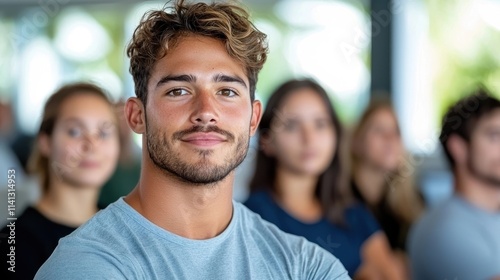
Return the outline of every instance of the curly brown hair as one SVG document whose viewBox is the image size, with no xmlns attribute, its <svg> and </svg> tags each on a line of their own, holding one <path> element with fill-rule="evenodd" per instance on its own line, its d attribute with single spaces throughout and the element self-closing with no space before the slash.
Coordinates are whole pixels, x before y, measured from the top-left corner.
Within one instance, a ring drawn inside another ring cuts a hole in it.
<svg viewBox="0 0 500 280">
<path fill-rule="evenodd" d="M 201 3 L 189 4 L 182 0 L 178 0 L 169 10 L 166 6 L 161 10 L 153 10 L 144 15 L 139 25 L 134 32 L 132 39 L 127 49 L 127 54 L 130 59 L 130 66 L 129 70 L 134 79 L 136 96 L 146 105 L 147 98 L 147 84 L 153 68 L 157 61 L 167 55 L 168 51 L 175 46 L 181 37 L 194 34 L 219 39 L 223 42 L 229 55 L 241 63 L 245 68 L 250 85 L 250 97 L 253 102 L 255 95 L 255 88 L 259 72 L 262 68 L 267 56 L 268 49 L 265 34 L 259 31 L 250 21 L 248 12 L 243 8 L 233 4 L 223 3 Z"/>
</svg>

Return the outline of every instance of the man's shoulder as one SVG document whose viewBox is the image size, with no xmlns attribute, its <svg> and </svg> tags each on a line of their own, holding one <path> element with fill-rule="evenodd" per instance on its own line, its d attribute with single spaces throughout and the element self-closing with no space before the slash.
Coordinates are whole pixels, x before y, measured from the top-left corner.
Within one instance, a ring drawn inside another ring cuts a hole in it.
<svg viewBox="0 0 500 280">
<path fill-rule="evenodd" d="M 131 220 L 124 211 L 114 203 L 99 212 L 88 221 L 66 237 L 60 239 L 59 243 L 55 250 L 47 261 L 38 272 L 36 279 L 56 279 L 70 272 L 74 279 L 109 278 L 120 278 L 124 275 L 136 275 L 141 272 L 140 267 L 134 260 L 131 250 L 135 246 L 139 246 L 139 244 L 135 244 L 134 231 L 126 220 Z"/>
<path fill-rule="evenodd" d="M 414 275 L 413 279 L 452 279 L 459 275 L 464 279 L 487 279 L 486 275 L 492 271 L 499 272 L 497 263 L 491 262 L 495 254 L 494 242 L 488 239 L 488 233 L 485 229 L 481 216 L 474 208 L 459 197 L 454 196 L 431 209 L 422 217 L 412 229 L 408 241 L 408 247 Z"/>
<path fill-rule="evenodd" d="M 473 225 L 478 223 L 479 216 L 460 198 L 455 195 L 449 198 L 427 211 L 423 215 L 414 227 L 414 231 L 419 232 L 426 232 L 428 236 L 431 234 L 451 234 L 449 233 L 458 234 L 462 233 L 470 234 L 470 231 L 478 228 Z"/>
<path fill-rule="evenodd" d="M 326 275 L 336 275 L 340 277 L 339 279 L 349 279 L 344 267 L 336 257 L 316 244 L 309 241 L 303 237 L 287 233 L 281 230 L 273 224 L 263 219 L 257 214 L 250 210 L 242 204 L 236 203 L 235 207 L 240 208 L 241 216 L 240 231 L 244 233 L 246 239 L 247 245 L 253 246 L 265 256 L 271 255 L 278 256 L 283 256 L 285 263 L 295 268 L 300 267 L 300 271 L 310 272 L 311 271 L 321 271 L 329 274 Z"/>
<path fill-rule="evenodd" d="M 61 239 L 61 243 L 65 244 L 82 243 L 90 243 L 94 244 L 101 243 L 105 246 L 110 246 L 121 243 L 127 239 L 128 232 L 133 224 L 132 218 L 127 216 L 127 213 L 119 203 L 120 202 L 116 202 L 101 210 L 97 213 L 89 220 L 84 224 L 79 227 L 69 235 Z"/>
<path fill-rule="evenodd" d="M 247 235 L 245 237 L 260 244 L 267 244 L 269 246 L 275 247 L 288 252 L 292 255 L 300 252 L 305 248 L 311 248 L 320 247 L 315 244 L 308 241 L 303 237 L 287 233 L 278 228 L 277 226 L 263 219 L 260 215 L 253 212 L 242 204 L 236 205 L 241 208 L 241 216 L 240 231 Z"/>
<path fill-rule="evenodd" d="M 446 252 L 452 249 L 456 251 L 456 248 L 466 248 L 473 247 L 477 249 L 487 247 L 482 230 L 481 223 L 474 213 L 470 211 L 460 198 L 452 197 L 427 211 L 423 216 L 412 228 L 410 232 L 408 242 L 410 253 L 415 256 L 422 256 L 424 259 L 431 251 L 427 248 L 433 248 L 432 252 L 439 251 Z M 465 244 L 463 240 L 469 240 Z"/>
<path fill-rule="evenodd" d="M 278 236 L 282 236 L 287 237 L 284 239 L 291 238 L 292 240 L 296 240 L 299 237 L 297 236 L 286 233 L 281 230 L 274 224 L 262 218 L 261 215 L 256 213 L 246 206 L 238 202 L 235 202 L 235 207 L 240 208 L 237 210 L 241 211 L 241 226 L 245 228 L 245 230 L 250 231 L 255 231 L 265 235 Z"/>
</svg>

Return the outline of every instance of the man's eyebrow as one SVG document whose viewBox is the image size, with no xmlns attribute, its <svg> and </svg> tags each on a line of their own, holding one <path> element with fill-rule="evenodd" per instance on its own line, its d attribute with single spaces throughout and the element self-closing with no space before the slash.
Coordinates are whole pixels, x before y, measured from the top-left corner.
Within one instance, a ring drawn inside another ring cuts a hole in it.
<svg viewBox="0 0 500 280">
<path fill-rule="evenodd" d="M 240 84 L 246 88 L 248 88 L 246 84 L 243 79 L 237 76 L 234 76 L 222 74 L 218 74 L 214 76 L 213 81 L 216 82 L 235 82 Z"/>
<path fill-rule="evenodd" d="M 496 125 L 488 125 L 490 126 L 486 126 L 483 131 L 485 131 L 487 133 L 499 133 L 500 131 L 500 127 L 499 127 Z"/>
<path fill-rule="evenodd" d="M 156 86 L 157 87 L 161 86 L 162 85 L 171 81 L 190 82 L 196 82 L 196 77 L 192 75 L 183 74 L 181 75 L 168 75 L 161 78 L 158 82 Z M 246 84 L 243 79 L 237 76 L 228 75 L 222 74 L 218 74 L 213 77 L 213 81 L 216 82 L 235 82 L 240 84 L 246 88 L 248 88 Z"/>
<path fill-rule="evenodd" d="M 162 85 L 171 81 L 191 82 L 196 82 L 196 77 L 192 75 L 188 75 L 185 74 L 181 75 L 168 75 L 161 78 L 158 82 L 156 86 L 157 87 L 161 86 Z"/>
</svg>

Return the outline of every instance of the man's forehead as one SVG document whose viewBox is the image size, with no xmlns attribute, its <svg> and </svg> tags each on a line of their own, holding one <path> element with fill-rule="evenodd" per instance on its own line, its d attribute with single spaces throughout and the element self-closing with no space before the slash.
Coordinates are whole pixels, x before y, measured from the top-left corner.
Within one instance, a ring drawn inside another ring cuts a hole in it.
<svg viewBox="0 0 500 280">
<path fill-rule="evenodd" d="M 486 123 L 491 122 L 500 122 L 500 108 L 497 108 L 486 114 L 479 120 Z"/>
<path fill-rule="evenodd" d="M 500 108 L 496 109 L 495 109 L 479 118 L 475 126 L 475 128 L 480 129 L 496 129 L 500 130 Z"/>
</svg>

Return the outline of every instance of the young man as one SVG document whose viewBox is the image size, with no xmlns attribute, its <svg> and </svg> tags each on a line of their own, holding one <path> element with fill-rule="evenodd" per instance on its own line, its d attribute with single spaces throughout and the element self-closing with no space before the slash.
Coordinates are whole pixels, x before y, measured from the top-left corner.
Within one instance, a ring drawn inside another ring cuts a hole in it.
<svg viewBox="0 0 500 280">
<path fill-rule="evenodd" d="M 232 187 L 235 169 L 242 161 L 247 153 L 250 136 L 254 134 L 261 117 L 261 102 L 253 100 L 257 75 L 266 58 L 265 36 L 252 25 L 244 9 L 228 4 L 188 4 L 180 0 L 170 12 L 162 10 L 150 12 L 139 25 L 128 48 L 137 97 L 127 100 L 125 112 L 129 125 L 135 132 L 143 135 L 142 172 L 137 187 L 127 196 L 110 205 L 70 236 L 61 240 L 55 252 L 39 271 L 35 279 L 293 279 L 349 279 L 342 265 L 335 257 L 304 239 L 284 233 L 232 199 Z"/>
<path fill-rule="evenodd" d="M 409 246 L 413 275 L 413 279 L 464 279 L 500 279 L 500 102 L 483 91 L 461 100 L 451 108 L 445 116 L 440 140 L 453 170 L 455 181 L 455 194 L 441 205 L 429 211 L 412 230 L 409 240 Z"/>
</svg>

